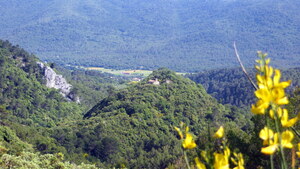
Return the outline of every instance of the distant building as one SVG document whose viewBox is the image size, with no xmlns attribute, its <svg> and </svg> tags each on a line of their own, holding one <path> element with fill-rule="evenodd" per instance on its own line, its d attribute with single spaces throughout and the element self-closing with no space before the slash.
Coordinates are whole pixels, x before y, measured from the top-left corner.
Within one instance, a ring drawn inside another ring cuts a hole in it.
<svg viewBox="0 0 300 169">
<path fill-rule="evenodd" d="M 148 83 L 151 84 L 156 85 L 160 85 L 160 83 L 157 78 L 154 80 L 149 80 Z"/>
<path fill-rule="evenodd" d="M 170 80 L 166 80 L 167 85 L 168 84 L 172 83 L 172 81 Z"/>
<path fill-rule="evenodd" d="M 135 81 L 138 82 L 142 80 L 139 78 L 133 78 L 132 81 Z"/>
</svg>

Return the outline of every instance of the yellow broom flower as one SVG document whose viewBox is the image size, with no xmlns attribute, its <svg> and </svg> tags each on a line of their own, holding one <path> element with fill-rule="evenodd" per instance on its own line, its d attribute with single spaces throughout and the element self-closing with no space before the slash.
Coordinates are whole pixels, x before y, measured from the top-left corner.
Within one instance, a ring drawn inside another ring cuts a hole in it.
<svg viewBox="0 0 300 169">
<path fill-rule="evenodd" d="M 193 141 L 193 137 L 190 133 L 186 133 L 186 137 L 183 142 L 182 144 L 183 148 L 188 149 L 192 149 L 196 147 L 197 146 L 194 140 Z"/>
<path fill-rule="evenodd" d="M 235 158 L 239 161 L 237 161 L 233 158 L 231 158 L 231 161 L 237 166 L 232 169 L 245 169 L 244 165 L 244 161 L 243 156 L 241 153 L 235 154 L 237 153 L 233 153 Z"/>
<path fill-rule="evenodd" d="M 207 162 L 209 161 L 208 157 L 207 156 L 207 151 L 201 151 L 201 153 L 200 153 L 202 158 Z"/>
<path fill-rule="evenodd" d="M 300 143 L 297 144 L 298 148 L 298 151 L 296 153 L 299 159 L 300 157 Z"/>
<path fill-rule="evenodd" d="M 278 148 L 278 145 L 274 145 L 276 144 L 272 145 L 271 145 L 267 147 L 263 147 L 261 150 L 262 153 L 267 155 L 271 155 L 275 153 Z"/>
<path fill-rule="evenodd" d="M 181 130 L 179 129 L 181 128 L 175 127 L 174 127 L 180 137 L 180 139 L 183 139 L 183 134 Z"/>
<path fill-rule="evenodd" d="M 294 137 L 294 135 L 291 131 L 287 130 L 283 132 L 281 136 L 282 141 L 281 142 L 281 143 L 284 148 L 289 148 L 290 150 L 293 146 L 293 144 L 291 143 Z"/>
<path fill-rule="evenodd" d="M 298 116 L 296 116 L 296 117 L 289 120 L 288 113 L 287 109 L 284 109 L 282 110 L 283 114 L 281 118 L 281 123 L 283 127 L 290 127 L 294 125 L 298 120 Z"/>
<path fill-rule="evenodd" d="M 229 169 L 229 165 L 230 149 L 228 148 L 227 147 L 224 151 L 224 153 L 214 153 L 214 169 Z"/>
<path fill-rule="evenodd" d="M 195 158 L 196 167 L 199 169 L 206 169 L 206 166 L 200 161 L 198 157 Z"/>
<path fill-rule="evenodd" d="M 224 130 L 223 126 L 221 126 L 214 135 L 213 137 L 216 138 L 222 138 L 224 135 Z"/>
<path fill-rule="evenodd" d="M 265 128 L 261 130 L 259 134 L 259 136 L 263 141 L 263 145 L 269 145 L 272 140 L 274 136 L 274 132 L 270 129 L 266 128 L 268 127 L 263 127 Z"/>
<path fill-rule="evenodd" d="M 287 148 L 291 149 L 293 146 L 293 144 L 291 143 L 294 137 L 294 135 L 291 131 L 287 130 L 281 134 L 281 143 L 278 142 L 278 133 L 275 133 L 274 136 L 273 141 L 271 141 L 269 142 L 269 146 L 261 148 L 261 152 L 264 154 L 271 155 L 275 153 L 276 152 L 280 145 L 280 143 L 283 148 Z"/>
<path fill-rule="evenodd" d="M 259 99 L 255 105 L 252 105 L 251 111 L 255 114 L 264 114 L 266 109 L 273 103 L 279 105 L 284 105 L 289 103 L 288 99 L 285 95 L 284 89 L 290 85 L 291 81 L 281 82 L 280 81 L 281 73 L 279 72 L 281 71 L 276 69 L 275 72 L 273 79 L 272 78 L 273 72 L 273 68 L 265 64 L 264 75 L 257 74 L 256 77 L 258 84 L 259 89 L 255 91 L 255 96 Z"/>
<path fill-rule="evenodd" d="M 266 127 L 263 127 L 265 128 L 261 130 L 259 134 L 259 137 L 263 140 L 263 144 L 264 146 L 268 145 L 267 147 L 263 147 L 261 150 L 262 153 L 265 154 L 270 155 L 275 153 L 278 148 L 278 133 L 276 133 L 274 134 L 273 130 L 270 129 Z"/>
<path fill-rule="evenodd" d="M 291 80 L 283 82 L 280 82 L 281 75 L 280 70 L 275 69 L 277 70 L 275 70 L 275 75 L 273 79 L 274 87 L 281 88 L 288 88 L 286 87 L 290 86 L 291 82 Z"/>
</svg>

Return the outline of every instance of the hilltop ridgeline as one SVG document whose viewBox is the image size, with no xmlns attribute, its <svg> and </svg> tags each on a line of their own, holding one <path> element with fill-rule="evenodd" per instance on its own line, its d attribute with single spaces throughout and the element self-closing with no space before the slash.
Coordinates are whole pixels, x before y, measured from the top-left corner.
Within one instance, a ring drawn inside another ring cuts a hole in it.
<svg viewBox="0 0 300 169">
<path fill-rule="evenodd" d="M 72 126 L 79 126 L 77 134 L 68 134 L 72 141 L 60 140 L 58 141 L 64 145 L 73 145 L 82 144 L 82 150 L 107 165 L 111 165 L 125 163 L 128 168 L 164 168 L 171 164 L 174 164 L 181 152 L 179 143 L 173 126 L 177 126 L 182 122 L 186 123 L 196 135 L 203 136 L 207 134 L 207 126 L 209 125 L 213 128 L 222 124 L 230 126 L 230 132 L 242 134 L 245 140 L 241 139 L 239 143 L 243 144 L 247 137 L 246 133 L 252 126 L 247 114 L 234 107 L 221 105 L 212 97 L 206 93 L 203 87 L 165 68 L 161 68 L 153 72 L 149 77 L 138 83 L 116 92 L 112 93 L 106 98 L 101 101 L 85 114 L 82 121 Z M 206 137 L 199 137 L 198 141 L 205 139 Z M 80 141 L 81 138 L 85 138 L 84 142 Z M 80 135 L 80 138 L 75 135 Z"/>
</svg>

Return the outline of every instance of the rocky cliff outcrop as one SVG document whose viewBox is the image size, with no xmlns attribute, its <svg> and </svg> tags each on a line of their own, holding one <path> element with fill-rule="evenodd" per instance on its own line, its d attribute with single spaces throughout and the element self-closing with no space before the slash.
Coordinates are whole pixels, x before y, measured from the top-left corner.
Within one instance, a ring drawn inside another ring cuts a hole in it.
<svg viewBox="0 0 300 169">
<path fill-rule="evenodd" d="M 61 75 L 57 74 L 53 69 L 41 62 L 37 62 L 37 63 L 44 71 L 44 76 L 45 82 L 47 87 L 52 88 L 58 89 L 63 96 L 68 99 L 74 101 L 78 103 L 80 103 L 80 98 L 72 93 L 71 94 L 72 85 L 67 82 L 65 78 Z"/>
</svg>

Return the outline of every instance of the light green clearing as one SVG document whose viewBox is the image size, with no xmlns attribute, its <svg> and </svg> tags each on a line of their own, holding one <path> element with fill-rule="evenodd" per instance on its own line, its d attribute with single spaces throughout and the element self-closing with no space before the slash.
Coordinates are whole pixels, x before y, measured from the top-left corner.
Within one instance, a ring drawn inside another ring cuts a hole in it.
<svg viewBox="0 0 300 169">
<path fill-rule="evenodd" d="M 87 67 L 84 69 L 91 70 L 95 70 L 100 71 L 106 73 L 110 73 L 115 75 L 126 76 L 141 76 L 146 77 L 152 73 L 152 71 L 146 70 L 122 70 L 108 69 L 100 67 Z"/>
<path fill-rule="evenodd" d="M 104 73 L 110 73 L 115 75 L 126 76 L 134 76 L 132 77 L 139 76 L 146 77 L 150 75 L 153 71 L 147 70 L 122 70 L 108 69 L 100 67 L 86 67 L 83 69 L 91 70 L 95 70 L 100 71 Z M 178 74 L 183 75 L 186 73 L 175 73 Z"/>
</svg>

